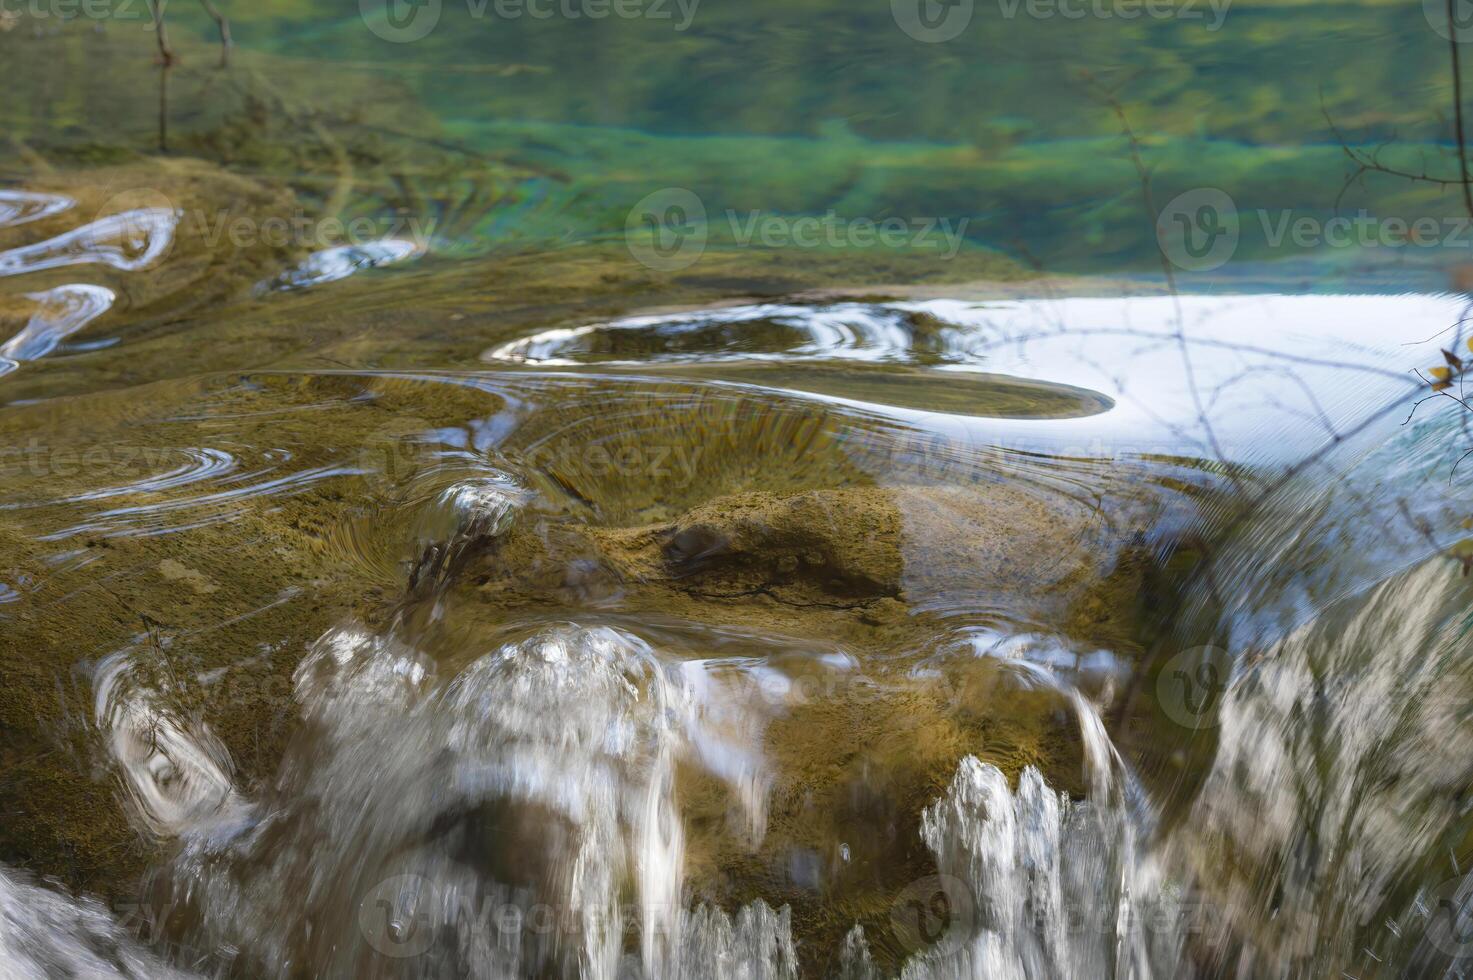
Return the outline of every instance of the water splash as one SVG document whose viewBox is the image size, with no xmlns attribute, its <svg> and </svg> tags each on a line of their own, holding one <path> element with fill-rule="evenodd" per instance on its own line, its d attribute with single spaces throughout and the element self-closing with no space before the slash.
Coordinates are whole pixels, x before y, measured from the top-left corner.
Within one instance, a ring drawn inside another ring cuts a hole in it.
<svg viewBox="0 0 1473 980">
<path fill-rule="evenodd" d="M 527 492 L 505 473 L 495 473 L 470 480 L 460 481 L 444 489 L 431 506 L 423 510 L 418 521 L 417 536 L 420 553 L 410 577 L 410 589 L 424 585 L 437 591 L 445 588 L 466 559 L 487 543 L 505 532 L 528 497 Z"/>
<path fill-rule="evenodd" d="M 687 956 L 714 955 L 726 943 L 771 925 L 757 910 L 724 931 L 716 914 L 696 912 L 691 934 L 683 893 L 684 832 L 674 796 L 676 761 L 701 758 L 687 747 L 682 732 L 700 721 L 670 670 L 647 643 L 617 629 L 562 626 L 502 646 L 442 684 L 434 662 L 400 641 L 351 626 L 326 633 L 296 672 L 296 696 L 311 740 L 290 757 L 267 801 L 249 812 L 266 815 L 241 835 L 194 840 L 176 868 L 175 888 L 194 903 L 198 934 L 248 951 L 270 971 L 296 961 L 364 976 L 395 972 L 398 951 L 412 947 L 416 974 L 516 976 L 568 969 L 595 979 L 626 975 L 624 938 L 632 928 L 638 935 L 638 967 L 649 978 L 721 974 L 681 972 Z M 311 941 L 281 922 L 281 909 L 291 907 L 315 924 Z M 504 830 L 525 843 L 509 853 L 490 846 Z"/>
<path fill-rule="evenodd" d="M 245 803 L 233 786 L 231 761 L 225 749 L 204 724 L 187 718 L 160 690 L 138 680 L 136 662 L 125 653 L 117 653 L 98 663 L 95 679 L 95 723 L 106 736 L 108 748 L 133 806 L 133 815 L 150 831 L 161 838 L 201 834 L 244 820 Z"/>
<path fill-rule="evenodd" d="M 946 795 L 923 812 L 921 835 L 936 859 L 942 876 L 929 882 L 915 911 L 923 917 L 940 913 L 937 934 L 914 937 L 932 943 L 903 964 L 900 980 L 1016 980 L 1040 977 L 1076 978 L 1173 976 L 1179 971 L 1182 940 L 1188 929 L 1174 891 L 1166 887 L 1154 863 L 1137 855 L 1143 829 L 1126 811 L 1107 801 L 1077 804 L 1050 789 L 1035 768 L 1024 768 L 1014 792 L 1000 770 L 969 755 L 962 760 Z M 850 980 L 876 980 L 881 974 L 871 958 L 863 930 L 856 926 L 840 949 L 840 976 Z"/>
<path fill-rule="evenodd" d="M 1367 926 L 1398 917 L 1407 904 L 1406 877 L 1412 869 L 1429 865 L 1431 880 L 1456 879 L 1468 818 L 1462 790 L 1473 777 L 1473 739 L 1465 721 L 1473 680 L 1467 656 L 1467 589 L 1442 561 L 1430 561 L 1380 584 L 1363 597 L 1346 600 L 1293 632 L 1245 669 L 1223 696 L 1219 750 L 1177 843 L 1215 894 L 1215 899 L 1259 945 L 1254 953 L 1260 962 L 1301 964 L 1308 972 L 1369 968 L 1376 958 L 1359 952 L 1363 944 L 1394 965 L 1405 943 L 1393 932 Z M 1421 939 L 1426 922 L 1411 937 Z"/>
<path fill-rule="evenodd" d="M 0 975 L 7 980 L 55 980 L 60 977 L 84 977 L 90 980 L 188 980 L 192 975 L 169 966 L 139 944 L 124 925 L 116 920 L 100 903 L 90 899 L 74 899 L 31 882 L 18 873 L 0 867 Z"/>
<path fill-rule="evenodd" d="M 786 907 L 776 912 L 759 899 L 740 909 L 734 919 L 720 910 L 702 904 L 689 915 L 684 926 L 685 946 L 679 969 L 667 975 L 681 980 L 795 980 L 798 975 L 797 954 L 791 934 L 791 912 Z"/>
</svg>

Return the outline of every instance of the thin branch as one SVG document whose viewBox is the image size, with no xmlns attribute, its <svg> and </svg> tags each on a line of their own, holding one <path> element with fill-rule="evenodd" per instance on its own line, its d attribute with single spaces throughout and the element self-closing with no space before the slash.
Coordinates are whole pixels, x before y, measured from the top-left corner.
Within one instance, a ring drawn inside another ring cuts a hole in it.
<svg viewBox="0 0 1473 980">
<path fill-rule="evenodd" d="M 153 14 L 156 39 L 160 60 L 164 67 L 172 66 L 176 59 L 169 41 L 165 22 L 164 11 L 167 0 L 149 0 Z"/>
<path fill-rule="evenodd" d="M 220 68 L 228 67 L 231 49 L 233 45 L 229 21 L 218 9 L 212 0 L 199 0 L 207 13 L 215 22 L 218 30 L 221 47 L 221 53 Z"/>
<path fill-rule="evenodd" d="M 1238 479 L 1223 451 L 1215 431 L 1208 418 L 1198 385 L 1185 334 L 1178 288 L 1171 262 L 1163 249 L 1158 246 L 1157 251 L 1163 273 L 1175 310 L 1175 337 L 1182 361 L 1184 375 L 1199 421 L 1212 452 L 1237 489 L 1241 489 Z M 1101 97 L 1113 111 L 1127 140 L 1129 156 L 1140 180 L 1141 196 L 1151 224 L 1152 236 L 1156 235 L 1160 217 L 1153 199 L 1150 173 L 1141 156 L 1139 143 L 1121 103 L 1110 92 L 1102 92 Z M 1085 72 L 1085 78 L 1093 82 L 1093 77 Z"/>
<path fill-rule="evenodd" d="M 1340 369 L 1403 381 L 1407 380 L 1405 373 L 1371 365 L 1354 363 L 1291 353 L 1280 350 L 1213 338 L 1192 337 L 1187 339 L 1190 345 L 1213 348 L 1244 354 L 1252 354 L 1307 366 Z M 1129 328 L 1101 327 L 1097 328 L 1070 328 L 1065 330 L 1025 332 L 1005 337 L 999 344 L 1026 343 L 1033 340 L 1058 339 L 1062 337 L 1109 336 L 1129 337 L 1164 343 L 1175 341 L 1174 333 L 1157 333 Z M 986 349 L 994 344 L 979 345 L 978 349 Z"/>
<path fill-rule="evenodd" d="M 1446 4 L 1449 42 L 1451 58 L 1451 69 L 1456 140 L 1460 164 L 1462 192 L 1466 209 L 1470 217 L 1473 217 L 1473 187 L 1470 187 L 1470 180 L 1465 137 L 1461 89 L 1460 56 L 1454 5 L 1458 0 L 1447 0 Z"/>
</svg>

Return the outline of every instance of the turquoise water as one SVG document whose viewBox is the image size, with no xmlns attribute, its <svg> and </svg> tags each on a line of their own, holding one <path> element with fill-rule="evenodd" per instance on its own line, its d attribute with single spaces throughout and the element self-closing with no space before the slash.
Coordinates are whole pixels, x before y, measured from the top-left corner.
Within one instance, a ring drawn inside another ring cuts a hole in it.
<svg viewBox="0 0 1473 980">
<path fill-rule="evenodd" d="M 368 0 L 355 10 L 302 2 L 265 3 L 229 12 L 241 51 L 272 56 L 266 74 L 288 100 L 324 102 L 328 127 L 383 140 L 406 134 L 465 151 L 424 177 L 424 194 L 455 214 L 443 250 L 595 240 L 622 235 L 631 209 L 651 192 L 681 187 L 702 201 L 712 242 L 732 245 L 752 214 L 905 223 L 900 249 L 936 250 L 926 223 L 946 219 L 962 227 L 965 247 L 992 249 L 1051 272 L 1158 273 L 1154 210 L 1197 220 L 1193 198 L 1173 208 L 1177 195 L 1204 188 L 1222 189 L 1242 220 L 1232 263 L 1182 271 L 1201 283 L 1270 277 L 1308 286 L 1436 282 L 1473 247 L 1457 189 L 1377 174 L 1356 175 L 1341 141 L 1398 169 L 1455 177 L 1448 50 L 1437 4 L 1229 2 L 1025 3 L 1021 0 L 813 3 L 647 0 L 513 3 L 509 0 Z M 21 78 L 21 96 L 3 110 L 18 133 L 147 146 L 155 126 L 151 67 L 135 60 L 112 67 L 100 80 Z M 206 79 L 212 53 L 200 46 L 174 83 L 176 133 L 206 127 L 228 84 Z M 147 39 L 142 13 L 121 0 L 103 20 L 31 19 L 4 39 L 13 45 L 28 28 L 66 36 L 74 64 L 93 30 Z M 208 44 L 214 28 L 198 6 L 177 2 L 169 14 L 176 38 Z M 494 208 L 454 185 L 488 168 L 513 171 Z M 1145 205 L 1122 122 L 1133 130 L 1152 180 L 1153 207 Z M 1335 216 L 1375 223 L 1373 232 L 1323 228 Z M 1408 245 L 1400 224 L 1433 219 Z M 118 107 L 118 86 L 138 96 Z"/>
</svg>

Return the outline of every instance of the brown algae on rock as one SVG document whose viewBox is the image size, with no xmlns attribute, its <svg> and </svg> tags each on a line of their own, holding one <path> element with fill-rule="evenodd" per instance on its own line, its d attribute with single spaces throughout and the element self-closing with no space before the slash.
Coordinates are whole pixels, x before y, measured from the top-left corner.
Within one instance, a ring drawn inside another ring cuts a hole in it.
<svg viewBox="0 0 1473 980">
<path fill-rule="evenodd" d="M 264 300 L 251 289 L 299 257 L 300 248 L 212 239 L 184 222 L 158 266 L 125 274 L 91 263 L 43 273 L 45 285 L 84 277 L 116 289 L 121 302 L 83 336 L 118 336 L 121 346 L 44 358 L 6 378 L 0 493 L 18 508 L 0 512 L 0 582 L 37 584 L 21 601 L 0 606 L 0 756 L 1 860 L 119 899 L 173 847 L 139 827 L 93 719 L 93 670 L 105 656 L 124 654 L 176 712 L 219 738 L 242 795 L 273 782 L 301 726 L 291 680 L 308 645 L 337 623 L 424 624 L 424 646 L 450 666 L 498 647 L 510 625 L 604 616 L 633 630 L 672 631 L 672 657 L 697 658 L 711 631 L 750 650 L 790 649 L 784 693 L 751 695 L 765 708 L 758 746 L 770 770 L 761 840 L 735 830 L 730 790 L 692 766 L 679 771 L 691 896 L 728 906 L 758 897 L 793 906 L 795 933 L 826 949 L 861 921 L 883 961 L 903 958 L 886 922 L 897 892 L 935 868 L 918 835 L 919 812 L 943 793 L 961 756 L 975 754 L 1012 777 L 1031 764 L 1059 789 L 1085 791 L 1078 723 L 1056 693 L 1019 683 L 985 656 L 937 656 L 959 627 L 1052 625 L 1067 643 L 1131 651 L 1144 557 L 1134 537 L 1155 512 L 1122 504 L 1115 511 L 1049 492 L 986 460 L 955 464 L 893 423 L 783 390 L 1003 417 L 1066 417 L 1103 409 L 1102 395 L 979 375 L 941 398 L 910 391 L 924 376 L 892 372 L 865 391 L 862 367 L 832 368 L 813 386 L 785 366 L 729 375 L 692 367 L 631 377 L 486 370 L 479 352 L 529 331 L 660 307 L 688 307 L 845 281 L 880 283 L 912 278 L 919 265 L 903 255 L 869 265 L 822 256 L 711 252 L 694 273 L 660 277 L 606 246 L 403 270 L 392 291 L 371 277 Z M 4 232 L 1 248 L 42 241 L 157 190 L 175 209 L 262 218 L 294 209 L 294 190 L 193 160 L 145 161 L 27 183 L 76 198 L 75 211 Z M 429 585 L 410 587 L 422 555 L 414 515 L 447 484 L 489 462 L 517 474 L 533 500 L 508 530 Z M 23 322 L 32 308 L 15 292 L 0 303 L 0 323 Z M 200 344 L 196 316 L 230 321 Z M 976 259 L 977 275 L 1002 269 L 996 256 Z"/>
</svg>

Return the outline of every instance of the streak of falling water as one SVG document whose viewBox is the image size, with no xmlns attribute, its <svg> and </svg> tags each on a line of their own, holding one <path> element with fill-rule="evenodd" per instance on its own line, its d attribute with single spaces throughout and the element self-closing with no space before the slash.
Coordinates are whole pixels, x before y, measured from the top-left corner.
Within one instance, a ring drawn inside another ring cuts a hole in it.
<svg viewBox="0 0 1473 980">
<path fill-rule="evenodd" d="M 1469 867 L 1464 839 L 1471 826 L 1465 789 L 1473 775 L 1473 735 L 1466 720 L 1473 678 L 1465 647 L 1469 625 L 1466 585 L 1441 561 L 1424 562 L 1302 626 L 1241 673 L 1224 695 L 1218 752 L 1188 819 L 1171 842 L 1183 864 L 1191 865 L 1219 907 L 1255 942 L 1254 964 L 1300 964 L 1306 972 L 1351 968 L 1356 976 L 1440 975 L 1469 951 L 1445 916 L 1465 915 L 1470 905 L 1458 887 Z"/>
<path fill-rule="evenodd" d="M 441 685 L 429 660 L 400 642 L 350 626 L 326 634 L 295 676 L 297 699 L 314 739 L 290 760 L 259 819 L 233 836 L 194 836 L 174 872 L 175 897 L 199 918 L 190 928 L 219 945 L 251 950 L 270 974 L 303 962 L 334 975 L 493 976 L 552 975 L 615 978 L 636 967 L 649 977 L 703 975 L 684 968 L 686 957 L 751 955 L 753 932 L 772 932 L 782 920 L 756 907 L 730 925 L 715 911 L 690 913 L 682 906 L 683 833 L 674 800 L 674 763 L 686 751 L 679 722 L 692 708 L 652 647 L 615 629 L 565 626 L 545 630 L 489 653 Z M 638 920 L 638 962 L 625 962 L 624 935 Z M 509 852 L 497 844 L 508 833 L 523 843 Z M 790 940 L 772 955 L 791 963 Z M 632 885 L 632 907 L 622 899 Z"/>
<path fill-rule="evenodd" d="M 41 886 L 0 868 L 0 976 L 7 980 L 54 980 L 59 977 L 76 977 L 91 980 L 186 980 L 189 974 L 172 968 L 141 947 L 124 926 L 115 920 L 101 904 L 89 899 L 71 899 L 50 888 Z"/>
</svg>

